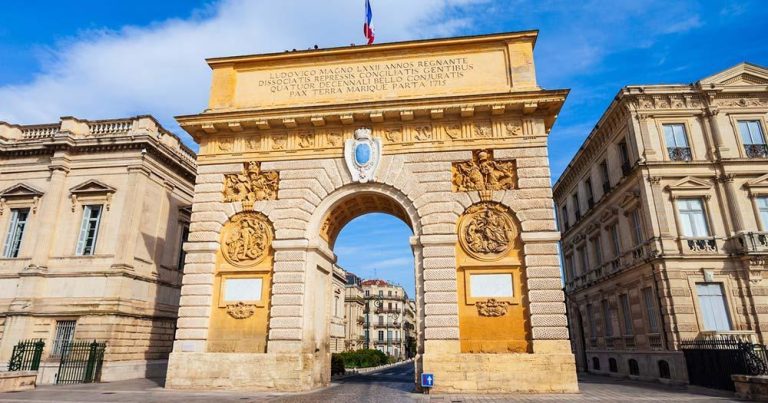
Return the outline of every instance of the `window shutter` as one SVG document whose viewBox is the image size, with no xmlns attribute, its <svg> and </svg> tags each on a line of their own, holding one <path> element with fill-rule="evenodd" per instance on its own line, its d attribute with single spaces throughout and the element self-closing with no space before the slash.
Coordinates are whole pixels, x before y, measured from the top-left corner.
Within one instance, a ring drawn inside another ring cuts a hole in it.
<svg viewBox="0 0 768 403">
<path fill-rule="evenodd" d="M 90 214 L 91 206 L 84 206 L 79 237 L 76 252 L 77 255 L 83 255 L 85 247 L 87 237 L 88 227 L 88 223 Z"/>
<path fill-rule="evenodd" d="M 3 257 L 10 257 L 10 254 L 14 241 L 18 218 L 18 210 L 12 210 L 12 214 L 8 231 L 5 241 L 4 246 L 4 250 Z"/>
</svg>

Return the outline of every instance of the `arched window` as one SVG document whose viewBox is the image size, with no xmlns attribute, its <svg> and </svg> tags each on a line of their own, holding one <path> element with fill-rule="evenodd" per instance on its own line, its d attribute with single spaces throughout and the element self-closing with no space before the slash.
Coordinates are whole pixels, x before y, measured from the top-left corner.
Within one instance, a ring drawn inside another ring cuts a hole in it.
<svg viewBox="0 0 768 403">
<path fill-rule="evenodd" d="M 659 374 L 660 378 L 669 379 L 671 378 L 670 368 L 668 362 L 664 360 L 659 360 L 658 363 Z"/>
<path fill-rule="evenodd" d="M 599 371 L 600 369 L 600 361 L 598 357 L 593 357 L 592 360 L 592 364 L 593 370 Z"/>
<path fill-rule="evenodd" d="M 634 375 L 636 376 L 640 374 L 638 362 L 634 359 L 629 359 L 628 361 L 629 371 L 630 375 Z"/>
<path fill-rule="evenodd" d="M 609 358 L 609 368 L 610 372 L 616 373 L 618 371 L 617 366 L 617 362 L 615 358 Z"/>
</svg>

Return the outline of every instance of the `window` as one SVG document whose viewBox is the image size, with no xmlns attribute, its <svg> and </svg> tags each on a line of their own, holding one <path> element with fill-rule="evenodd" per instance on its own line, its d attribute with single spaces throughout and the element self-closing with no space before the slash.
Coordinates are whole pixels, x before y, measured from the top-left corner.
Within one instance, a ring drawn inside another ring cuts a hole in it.
<svg viewBox="0 0 768 403">
<path fill-rule="evenodd" d="M 369 297 L 370 295 L 370 290 L 365 290 L 365 297 Z"/>
<path fill-rule="evenodd" d="M 667 361 L 663 360 L 658 360 L 659 377 L 665 379 L 669 379 L 671 378 L 671 374 L 669 364 Z"/>
<path fill-rule="evenodd" d="M 602 303 L 603 314 L 604 330 L 604 337 L 613 337 L 613 328 L 612 324 L 611 311 L 608 300 L 603 300 Z"/>
<path fill-rule="evenodd" d="M 617 223 L 611 226 L 609 231 L 611 235 L 611 240 L 613 256 L 615 258 L 619 257 L 621 249 L 619 233 Z"/>
<path fill-rule="evenodd" d="M 624 335 L 633 335 L 633 327 L 630 306 L 628 296 L 627 294 L 623 294 L 619 296 L 619 300 L 621 305 L 622 315 L 624 330 Z"/>
<path fill-rule="evenodd" d="M 587 304 L 587 316 L 589 324 L 590 336 L 592 338 L 597 338 L 596 325 L 594 318 L 593 305 L 591 304 Z"/>
<path fill-rule="evenodd" d="M 586 249 L 582 246 L 583 247 L 578 248 L 577 252 L 581 261 L 580 260 L 581 268 L 581 273 L 585 273 L 589 271 L 590 270 L 589 261 Z"/>
<path fill-rule="evenodd" d="M 591 239 L 593 251 L 593 255 L 595 259 L 595 263 L 598 267 L 602 264 L 603 260 L 601 240 L 600 234 Z"/>
<path fill-rule="evenodd" d="M 177 264 L 177 268 L 180 272 L 184 270 L 185 259 L 186 253 L 183 248 L 185 242 L 187 241 L 189 233 L 189 225 L 183 225 L 182 227 L 179 246 L 179 258 Z"/>
<path fill-rule="evenodd" d="M 581 211 L 578 192 L 577 192 L 572 195 L 572 203 L 574 210 L 575 216 L 575 220 L 578 221 L 581 217 Z"/>
<path fill-rule="evenodd" d="M 600 361 L 598 357 L 593 357 L 592 359 L 592 363 L 593 369 L 599 371 L 600 369 Z"/>
<path fill-rule="evenodd" d="M 593 192 L 591 179 L 586 179 L 584 183 L 585 191 L 586 191 L 587 201 L 588 208 L 591 209 L 594 205 L 594 196 Z"/>
<path fill-rule="evenodd" d="M 385 331 L 382 330 L 378 331 L 378 341 L 384 341 L 384 332 Z"/>
<path fill-rule="evenodd" d="M 669 158 L 674 161 L 689 161 L 693 158 L 688 143 L 684 124 L 665 124 L 663 127 Z"/>
<path fill-rule="evenodd" d="M 335 296 L 334 312 L 334 316 L 339 317 L 339 296 Z"/>
<path fill-rule="evenodd" d="M 63 321 L 56 321 L 56 326 L 51 355 L 55 357 L 60 357 L 66 344 L 72 342 L 75 333 L 76 321 L 72 320 L 65 320 Z"/>
<path fill-rule="evenodd" d="M 640 373 L 639 368 L 638 362 L 634 359 L 629 359 L 628 361 L 629 371 L 630 375 L 639 376 Z"/>
<path fill-rule="evenodd" d="M 378 292 L 378 296 L 381 297 L 383 297 L 383 290 L 379 290 Z"/>
<path fill-rule="evenodd" d="M 100 219 L 102 209 L 102 205 L 87 205 L 83 207 L 83 217 L 77 247 L 76 254 L 81 256 L 86 255 L 93 255 L 97 238 Z"/>
<path fill-rule="evenodd" d="M 600 164 L 600 169 L 602 176 L 602 186 L 603 194 L 605 194 L 609 192 L 611 187 L 610 184 L 610 179 L 607 161 L 603 160 Z"/>
<path fill-rule="evenodd" d="M 387 330 L 387 339 L 388 341 L 392 340 L 392 330 Z"/>
<path fill-rule="evenodd" d="M 369 329 L 367 329 L 364 331 L 364 335 L 366 342 L 370 340 L 370 333 Z"/>
<path fill-rule="evenodd" d="M 621 166 L 623 174 L 626 175 L 629 171 L 631 167 L 629 159 L 629 153 L 626 140 L 624 140 L 618 143 L 619 152 L 621 160 Z"/>
<path fill-rule="evenodd" d="M 757 206 L 759 211 L 760 223 L 762 231 L 768 231 L 768 196 L 761 196 L 756 199 Z"/>
<path fill-rule="evenodd" d="M 384 317 L 381 315 L 379 315 L 378 318 L 378 324 L 380 325 L 384 325 Z"/>
<path fill-rule="evenodd" d="M 644 240 L 642 226 L 642 221 L 639 208 L 631 211 L 630 217 L 632 228 L 632 233 L 634 244 L 637 245 L 641 244 Z"/>
<path fill-rule="evenodd" d="M 706 219 L 702 199 L 679 199 L 677 202 L 683 236 L 688 237 L 709 237 L 709 231 Z"/>
<path fill-rule="evenodd" d="M 392 297 L 390 296 L 392 296 L 392 292 L 390 289 L 388 292 L 388 296 Z"/>
<path fill-rule="evenodd" d="M 569 222 L 568 211 L 566 206 L 562 206 L 562 214 L 561 218 L 563 226 L 562 227 L 563 231 L 567 231 L 569 228 Z"/>
<path fill-rule="evenodd" d="M 4 252 L 4 257 L 9 258 L 14 258 L 18 257 L 22 238 L 26 225 L 29 213 L 29 209 L 11 209 L 11 213 L 10 224 L 5 243 Z"/>
<path fill-rule="evenodd" d="M 614 358 L 609 358 L 609 371 L 614 373 L 618 372 L 617 363 L 616 359 Z"/>
<path fill-rule="evenodd" d="M 700 283 L 696 285 L 700 308 L 705 330 L 712 331 L 727 331 L 731 330 L 730 322 L 726 308 L 725 300 L 722 289 L 722 284 L 718 283 Z"/>
<path fill-rule="evenodd" d="M 658 321 L 656 312 L 655 305 L 653 298 L 653 291 L 651 287 L 647 287 L 642 289 L 642 293 L 648 322 L 648 327 L 649 333 L 658 333 L 659 331 Z"/>
<path fill-rule="evenodd" d="M 750 120 L 746 121 L 738 121 L 739 132 L 740 132 L 745 149 L 745 152 L 748 158 L 764 158 L 768 157 L 768 149 L 760 122 L 757 120 Z"/>
<path fill-rule="evenodd" d="M 569 255 L 565 257 L 565 261 L 564 261 L 566 277 L 568 280 L 572 280 L 574 278 L 573 263 L 573 255 Z"/>
</svg>

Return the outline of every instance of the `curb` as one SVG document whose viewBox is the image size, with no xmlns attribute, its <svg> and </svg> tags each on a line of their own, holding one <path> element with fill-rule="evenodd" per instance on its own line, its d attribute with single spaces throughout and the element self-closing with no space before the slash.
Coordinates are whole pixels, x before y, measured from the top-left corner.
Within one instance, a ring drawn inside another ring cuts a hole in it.
<svg viewBox="0 0 768 403">
<path fill-rule="evenodd" d="M 344 375 L 336 375 L 332 377 L 332 380 L 338 380 L 346 378 L 354 375 L 363 374 L 374 372 L 396 366 L 402 365 L 407 363 L 411 363 L 415 360 L 411 359 L 400 361 L 395 363 L 383 365 L 375 367 L 359 368 L 350 368 L 346 370 Z"/>
</svg>

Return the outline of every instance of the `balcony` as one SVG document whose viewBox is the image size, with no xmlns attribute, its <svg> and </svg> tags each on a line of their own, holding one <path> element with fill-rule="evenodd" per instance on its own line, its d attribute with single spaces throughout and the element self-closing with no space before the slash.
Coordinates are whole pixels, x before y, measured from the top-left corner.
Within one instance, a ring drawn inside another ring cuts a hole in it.
<svg viewBox="0 0 768 403">
<path fill-rule="evenodd" d="M 757 342 L 756 332 L 747 330 L 749 331 L 701 331 L 698 338 L 703 339 L 728 339 L 736 341 L 746 342 L 753 343 Z"/>
<path fill-rule="evenodd" d="M 394 321 L 396 322 L 390 322 L 378 323 L 374 324 L 374 327 L 377 328 L 397 328 L 400 326 L 400 322 Z"/>
<path fill-rule="evenodd" d="M 745 152 L 748 158 L 768 158 L 768 145 L 764 144 L 745 144 Z"/>
<path fill-rule="evenodd" d="M 691 149 L 687 147 L 667 147 L 668 154 L 671 161 L 692 161 L 692 156 Z"/>
<path fill-rule="evenodd" d="M 734 237 L 736 241 L 734 245 L 738 253 L 747 254 L 764 253 L 768 253 L 768 232 L 751 232 L 740 234 Z"/>
<path fill-rule="evenodd" d="M 402 340 L 401 338 L 392 338 L 388 339 L 377 339 L 375 340 L 375 344 L 381 344 L 385 345 L 387 344 L 394 345 L 399 344 L 403 341 Z"/>
<path fill-rule="evenodd" d="M 656 333 L 657 334 L 648 334 L 648 339 L 649 347 L 653 349 L 661 349 L 662 347 L 662 338 L 660 334 Z"/>
<path fill-rule="evenodd" d="M 383 307 L 379 308 L 376 308 L 376 309 L 375 313 L 379 314 L 388 313 L 397 313 L 397 314 L 401 313 L 401 309 L 397 308 L 392 308 Z"/>
<path fill-rule="evenodd" d="M 681 238 L 682 245 L 685 252 L 701 254 L 716 253 L 718 252 L 718 248 L 717 243 L 715 237 L 706 237 L 702 238 Z"/>
<path fill-rule="evenodd" d="M 635 343 L 635 339 L 634 335 L 625 335 L 623 339 L 624 339 L 624 344 L 626 349 L 634 349 L 636 345 Z"/>
</svg>

